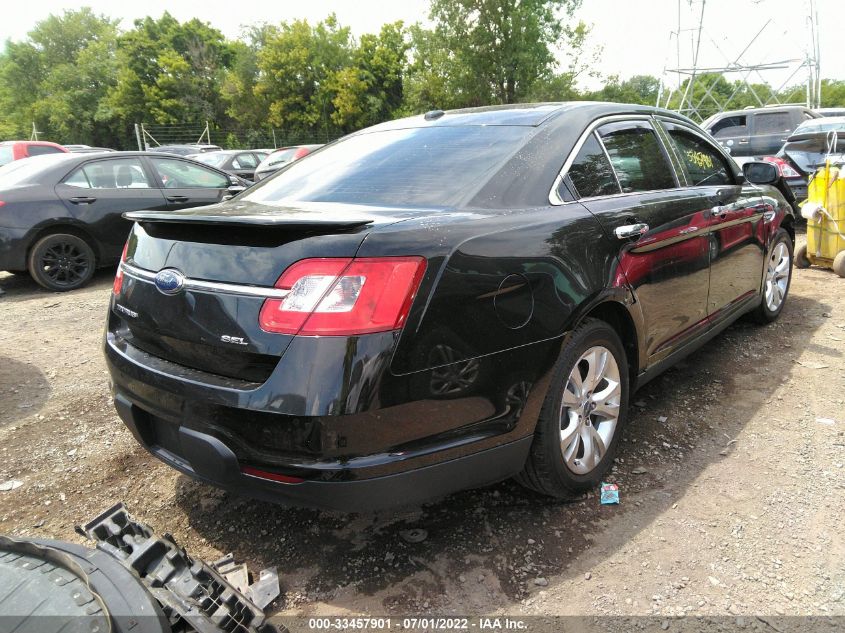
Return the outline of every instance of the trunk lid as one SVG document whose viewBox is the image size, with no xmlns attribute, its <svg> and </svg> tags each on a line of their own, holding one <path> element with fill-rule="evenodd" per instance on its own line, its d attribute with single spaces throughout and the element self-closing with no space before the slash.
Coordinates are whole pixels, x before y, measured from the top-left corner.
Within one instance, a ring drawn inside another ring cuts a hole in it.
<svg viewBox="0 0 845 633">
<path fill-rule="evenodd" d="M 121 291 L 112 301 L 112 311 L 127 342 L 150 354 L 183 366 L 257 384 L 266 380 L 294 337 L 262 331 L 258 313 L 280 275 L 294 262 L 307 258 L 353 258 L 365 237 L 377 228 L 429 212 L 317 204 L 295 207 L 274 207 L 234 201 L 217 206 L 173 212 L 147 211 L 128 213 L 125 217 L 136 222 L 129 239 Z M 154 277 L 162 269 L 175 269 L 185 277 L 184 289 L 169 295 L 159 289 Z"/>
</svg>

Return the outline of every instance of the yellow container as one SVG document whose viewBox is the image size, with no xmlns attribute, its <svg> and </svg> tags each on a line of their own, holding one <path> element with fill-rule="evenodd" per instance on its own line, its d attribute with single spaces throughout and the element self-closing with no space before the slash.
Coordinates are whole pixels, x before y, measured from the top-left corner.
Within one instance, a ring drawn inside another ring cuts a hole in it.
<svg viewBox="0 0 845 633">
<path fill-rule="evenodd" d="M 828 165 L 818 170 L 809 183 L 807 205 L 819 204 L 822 208 L 807 219 L 807 259 L 813 264 L 826 267 L 834 267 L 834 261 L 839 253 L 845 252 L 845 168 Z"/>
</svg>

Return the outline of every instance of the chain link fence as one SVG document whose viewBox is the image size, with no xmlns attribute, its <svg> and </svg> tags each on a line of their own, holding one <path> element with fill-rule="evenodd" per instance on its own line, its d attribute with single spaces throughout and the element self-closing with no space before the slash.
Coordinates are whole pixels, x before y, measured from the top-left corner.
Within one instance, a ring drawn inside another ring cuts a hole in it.
<svg viewBox="0 0 845 633">
<path fill-rule="evenodd" d="M 217 145 L 225 149 L 274 149 L 293 145 L 314 144 L 324 144 L 340 138 L 341 135 L 328 132 L 302 131 L 294 131 L 279 129 L 269 126 L 265 128 L 253 129 L 237 127 L 219 126 L 210 122 L 199 124 L 184 124 L 164 125 L 138 124 L 136 141 L 142 146 L 153 147 L 160 145 L 190 144 L 205 143 Z"/>
</svg>

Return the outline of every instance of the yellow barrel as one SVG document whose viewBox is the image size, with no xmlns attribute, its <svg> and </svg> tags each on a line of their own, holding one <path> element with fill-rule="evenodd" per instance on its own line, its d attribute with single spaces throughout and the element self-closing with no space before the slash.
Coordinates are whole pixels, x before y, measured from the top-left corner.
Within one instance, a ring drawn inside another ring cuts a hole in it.
<svg viewBox="0 0 845 633">
<path fill-rule="evenodd" d="M 817 215 L 807 221 L 807 257 L 814 264 L 830 267 L 838 253 L 845 250 L 845 199 L 845 169 L 827 165 L 818 170 L 809 183 L 807 203 L 819 203 L 826 213 Z"/>
</svg>

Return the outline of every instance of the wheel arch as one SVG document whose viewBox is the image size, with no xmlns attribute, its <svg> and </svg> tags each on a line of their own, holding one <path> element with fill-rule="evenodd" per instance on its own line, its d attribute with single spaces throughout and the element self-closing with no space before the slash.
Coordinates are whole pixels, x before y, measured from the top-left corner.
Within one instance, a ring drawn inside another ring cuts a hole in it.
<svg viewBox="0 0 845 633">
<path fill-rule="evenodd" d="M 601 320 L 611 326 L 618 334 L 622 342 L 628 361 L 629 383 L 634 387 L 640 368 L 640 354 L 639 335 L 635 321 L 626 305 L 617 300 L 607 299 L 591 307 L 580 316 L 575 326 L 589 318 Z"/>
</svg>

